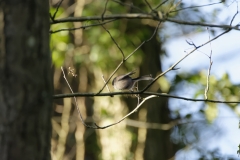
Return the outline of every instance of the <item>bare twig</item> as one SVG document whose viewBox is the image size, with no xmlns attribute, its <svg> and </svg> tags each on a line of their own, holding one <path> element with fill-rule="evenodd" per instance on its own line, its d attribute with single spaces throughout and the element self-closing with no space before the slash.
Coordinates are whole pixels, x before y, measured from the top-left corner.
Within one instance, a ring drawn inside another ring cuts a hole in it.
<svg viewBox="0 0 240 160">
<path fill-rule="evenodd" d="M 107 89 L 109 92 L 110 94 L 111 92 L 107 84 L 106 83 L 104 76 L 102 74 L 102 78 L 104 82 L 106 85 Z"/>
<path fill-rule="evenodd" d="M 141 46 L 146 43 L 150 41 L 156 34 L 158 30 L 161 23 L 161 21 L 160 21 L 154 31 L 151 37 L 147 40 L 143 42 L 130 54 L 125 58 L 125 60 L 129 59 Z"/>
<path fill-rule="evenodd" d="M 137 99 L 137 105 L 139 105 L 141 98 L 139 94 L 138 95 L 134 94 L 134 95 Z M 137 92 L 138 90 L 138 81 L 136 84 L 135 90 L 136 89 Z"/>
<path fill-rule="evenodd" d="M 125 119 L 132 114 L 138 110 L 136 109 L 139 109 L 143 103 L 147 100 L 158 96 L 152 95 L 150 96 L 149 96 L 145 98 L 144 99 L 140 104 L 138 104 L 136 108 L 122 118 L 118 121 L 109 125 L 102 127 L 98 126 L 95 124 L 98 128 L 99 129 L 104 129 L 112 126 L 118 124 L 124 120 Z"/>
<path fill-rule="evenodd" d="M 239 101 L 228 101 L 220 100 L 202 99 L 198 99 L 183 97 L 179 96 L 171 95 L 165 93 L 147 92 L 138 91 L 134 92 L 119 92 L 103 93 L 97 94 L 99 93 L 80 93 L 66 94 L 62 94 L 54 95 L 53 97 L 54 99 L 67 98 L 76 96 L 77 97 L 92 97 L 99 96 L 97 97 L 106 96 L 124 95 L 140 94 L 143 95 L 154 95 L 160 97 L 166 97 L 171 98 L 180 99 L 188 101 L 199 102 L 204 102 L 219 103 L 223 103 L 227 104 L 234 103 L 238 104 L 240 103 L 240 99 Z"/>
<path fill-rule="evenodd" d="M 210 41 L 210 45 L 211 51 L 210 56 L 208 56 L 210 62 L 209 63 L 209 67 L 207 77 L 207 87 L 206 85 L 204 96 L 205 94 L 205 99 L 209 99 L 208 98 L 207 94 L 209 90 L 209 80 L 211 69 L 213 63 L 211 57 L 212 59 L 212 50 L 211 43 Z M 209 41 L 210 39 L 210 32 L 209 34 Z M 209 30 L 208 31 L 209 33 Z"/>
<path fill-rule="evenodd" d="M 232 23 L 235 18 L 239 12 L 238 9 L 238 4 L 237 7 L 237 11 L 234 15 L 230 23 L 230 26 L 232 26 Z M 238 25 L 238 27 L 239 27 L 239 26 Z"/>
<path fill-rule="evenodd" d="M 80 27 L 75 28 L 71 28 L 61 29 L 53 31 L 49 31 L 50 35 L 51 34 L 63 31 L 71 31 L 80 29 L 84 29 L 92 27 L 98 26 L 112 22 L 116 20 L 117 19 L 112 19 L 114 20 L 111 20 L 99 23 L 95 24 L 88 25 L 84 25 Z"/>
<path fill-rule="evenodd" d="M 205 93 L 204 96 L 205 94 L 205 99 L 209 99 L 208 98 L 207 94 L 209 90 L 209 80 L 211 69 L 213 62 L 211 60 L 212 51 L 211 50 L 211 54 L 209 58 L 210 62 L 207 76 L 207 85 L 205 89 Z"/>
<path fill-rule="evenodd" d="M 153 9 L 147 0 L 145 0 L 145 2 L 151 10 L 153 13 L 154 11 Z"/>
<path fill-rule="evenodd" d="M 112 36 L 110 32 L 109 33 L 109 29 L 108 31 L 104 26 L 105 25 L 101 25 L 104 29 L 109 35 L 114 43 L 120 51 L 122 55 L 122 60 L 125 58 L 124 53 L 118 44 Z"/>
<path fill-rule="evenodd" d="M 209 80 L 211 69 L 213 62 L 211 58 L 212 58 L 212 52 L 211 41 L 210 43 L 211 51 L 210 56 L 208 56 L 210 62 L 209 63 L 209 67 L 207 77 L 207 87 L 206 85 L 204 96 L 205 94 L 205 99 L 208 99 L 207 93 L 209 90 Z M 238 5 L 237 7 L 237 11 L 233 17 L 230 23 L 231 26 L 232 24 L 232 23 L 238 13 Z M 209 34 L 209 42 L 210 40 L 210 32 Z"/>
<path fill-rule="evenodd" d="M 104 10 L 101 16 L 103 18 L 100 20 L 104 21 L 104 15 L 106 11 L 107 5 L 109 0 L 106 0 L 106 1 L 105 5 Z"/>
<path fill-rule="evenodd" d="M 198 48 L 191 40 L 191 42 L 187 40 L 186 41 L 188 44 L 193 46 L 197 49 Z"/>
<path fill-rule="evenodd" d="M 56 15 L 61 4 L 62 4 L 63 0 L 60 0 L 57 5 L 57 8 L 53 15 L 54 16 L 50 16 L 51 19 L 54 23 L 56 16 Z"/>
<path fill-rule="evenodd" d="M 168 1 L 169 0 L 166 0 L 157 5 L 154 9 L 155 11 L 157 9 Z"/>
<path fill-rule="evenodd" d="M 85 127 L 97 129 L 97 127 L 88 125 L 84 122 L 81 112 L 78 106 L 77 100 L 75 96 L 73 96 L 75 103 L 77 111 L 79 115 L 79 117 L 81 121 Z M 64 78 L 71 92 L 74 93 L 70 85 L 67 80 L 64 72 L 63 67 L 61 67 L 61 68 L 63 75 Z"/>
</svg>

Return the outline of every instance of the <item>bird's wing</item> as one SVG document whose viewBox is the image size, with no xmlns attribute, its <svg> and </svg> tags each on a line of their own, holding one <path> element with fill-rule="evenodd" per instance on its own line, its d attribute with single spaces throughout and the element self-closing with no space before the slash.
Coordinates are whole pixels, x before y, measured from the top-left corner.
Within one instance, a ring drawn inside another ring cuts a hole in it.
<svg viewBox="0 0 240 160">
<path fill-rule="evenodd" d="M 119 79 L 117 80 L 121 80 L 127 77 L 136 73 L 135 71 L 132 71 L 124 75 L 119 76 Z"/>
</svg>

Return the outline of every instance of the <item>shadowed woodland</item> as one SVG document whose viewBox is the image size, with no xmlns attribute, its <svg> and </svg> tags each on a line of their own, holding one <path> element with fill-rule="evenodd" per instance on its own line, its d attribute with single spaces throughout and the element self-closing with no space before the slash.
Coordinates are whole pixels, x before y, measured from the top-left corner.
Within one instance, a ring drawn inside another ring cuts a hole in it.
<svg viewBox="0 0 240 160">
<path fill-rule="evenodd" d="M 223 139 L 225 135 L 225 129 L 217 123 L 217 119 L 227 120 L 219 114 L 221 106 L 230 110 L 235 117 L 239 117 L 239 91 L 240 83 L 233 83 L 228 73 L 223 73 L 219 79 L 212 71 L 214 64 L 214 55 L 219 53 L 214 51 L 211 45 L 231 32 L 239 32 L 239 26 L 238 1 L 207 1 L 203 2 L 168 0 L 143 0 L 139 1 L 123 0 L 107 0 L 103 1 L 83 0 L 57 0 L 45 1 L 37 0 L 24 2 L 18 5 L 12 0 L 1 2 L 0 18 L 3 23 L 0 27 L 1 34 L 0 99 L 1 103 L 0 124 L 0 160 L 21 159 L 84 160 L 120 160 L 124 159 L 149 160 L 198 159 L 233 159 L 238 157 L 239 151 L 238 145 L 234 149 L 236 155 L 226 154 L 220 146 L 208 147 L 210 142 Z M 166 48 L 167 41 L 180 37 L 188 37 L 206 32 L 208 37 L 200 44 L 191 39 L 186 40 L 187 48 L 179 48 L 180 59 L 171 64 L 167 69 L 163 69 L 166 57 L 171 60 Z M 112 85 L 113 78 L 132 71 L 136 72 L 132 77 L 151 75 L 153 80 L 137 82 L 133 90 L 116 90 Z M 188 63 L 187 58 L 194 55 L 197 64 L 199 56 L 204 56 L 209 67 L 202 67 L 198 70 L 187 71 L 182 69 L 180 64 Z M 219 15 L 231 7 L 236 11 L 223 20 Z M 207 52 L 201 50 L 208 46 Z"/>
</svg>

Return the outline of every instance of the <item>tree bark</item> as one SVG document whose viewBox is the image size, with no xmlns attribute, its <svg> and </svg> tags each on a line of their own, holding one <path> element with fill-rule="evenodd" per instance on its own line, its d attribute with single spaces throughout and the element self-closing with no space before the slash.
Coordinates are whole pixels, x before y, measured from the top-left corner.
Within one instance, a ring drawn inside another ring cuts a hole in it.
<svg viewBox="0 0 240 160">
<path fill-rule="evenodd" d="M 51 61 L 49 49 L 49 6 L 47 0 L 22 0 L 18 1 L 14 0 L 5 0 L 0 2 L 0 87 L 0 160 L 46 160 L 50 159 L 51 118 L 52 102 L 52 94 Z"/>
</svg>

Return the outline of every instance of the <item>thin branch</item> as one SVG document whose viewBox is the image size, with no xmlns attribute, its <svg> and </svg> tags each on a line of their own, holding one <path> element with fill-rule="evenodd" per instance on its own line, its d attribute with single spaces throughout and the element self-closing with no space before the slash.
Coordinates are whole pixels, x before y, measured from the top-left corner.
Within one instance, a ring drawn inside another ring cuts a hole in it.
<svg viewBox="0 0 240 160">
<path fill-rule="evenodd" d="M 109 33 L 109 29 L 108 31 L 104 26 L 105 25 L 101 25 L 104 29 L 109 35 L 114 43 L 120 51 L 122 54 L 122 60 L 125 58 L 124 53 L 118 44 L 112 36 L 110 32 Z"/>
<path fill-rule="evenodd" d="M 139 105 L 141 99 L 140 95 L 135 95 L 133 96 L 137 97 L 137 102 L 138 100 L 137 105 Z M 138 92 L 138 81 L 136 85 L 136 89 Z"/>
<path fill-rule="evenodd" d="M 154 9 L 155 11 L 157 9 L 168 1 L 169 0 L 166 0 L 157 5 Z"/>
<path fill-rule="evenodd" d="M 132 13 L 130 14 L 121 14 L 109 15 L 105 15 L 104 18 L 105 20 L 120 19 L 150 19 L 160 21 L 165 21 L 179 24 L 197 26 L 212 27 L 225 29 L 229 29 L 240 30 L 239 25 L 234 26 L 228 25 L 219 25 L 207 23 L 197 22 L 190 21 L 186 21 L 169 18 L 160 18 L 156 16 L 150 14 L 138 13 Z M 50 23 L 52 24 L 68 22 L 80 22 L 96 20 L 100 20 L 103 18 L 100 16 L 89 16 L 87 17 L 71 17 L 54 20 L 55 21 Z"/>
<path fill-rule="evenodd" d="M 210 61 L 209 64 L 210 62 L 207 76 L 207 85 L 205 90 L 205 94 L 203 95 L 205 95 L 205 99 L 208 99 L 207 93 L 209 90 L 209 80 L 211 69 L 213 62 L 211 58 L 212 58 L 212 48 L 211 50 L 211 54 L 210 52 L 209 61 Z M 237 11 L 233 17 L 230 23 L 231 26 L 232 24 L 232 23 L 238 13 L 238 5 L 237 7 Z M 210 39 L 210 33 L 209 35 L 209 41 Z M 211 46 L 211 41 L 210 43 L 210 48 Z"/>
<path fill-rule="evenodd" d="M 144 99 L 138 106 L 137 104 L 137 107 L 133 110 L 118 121 L 109 125 L 102 127 L 98 126 L 95 124 L 98 128 L 99 129 L 104 129 L 112 126 L 118 124 L 128 117 L 129 116 L 138 110 L 145 101 L 152 98 L 156 97 L 158 96 L 152 95 L 150 96 L 149 96 L 145 98 Z"/>
<path fill-rule="evenodd" d="M 238 4 L 237 7 L 237 11 L 233 17 L 230 23 L 230 26 L 232 26 L 232 23 L 235 18 L 239 12 L 238 9 Z M 238 27 L 239 27 L 239 26 L 238 25 Z"/>
<path fill-rule="evenodd" d="M 151 19 L 155 18 L 151 15 L 142 13 L 130 13 L 128 14 L 121 14 L 109 15 L 105 15 L 104 18 L 105 20 L 118 19 Z M 58 19 L 53 22 L 50 23 L 53 24 L 60 23 L 71 22 L 80 22 L 96 20 L 100 20 L 103 18 L 100 16 L 88 16 L 86 17 L 70 17 Z"/>
<path fill-rule="evenodd" d="M 151 10 L 153 13 L 154 11 L 153 9 L 147 0 L 144 0 L 145 2 Z"/>
<path fill-rule="evenodd" d="M 197 49 L 198 48 L 191 40 L 191 42 L 187 40 L 186 41 L 188 44 L 193 46 Z"/>
<path fill-rule="evenodd" d="M 92 27 L 98 26 L 112 22 L 116 20 L 117 19 L 112 19 L 114 20 L 111 20 L 99 23 L 95 24 L 88 25 L 84 25 L 80 27 L 75 28 L 71 28 L 61 29 L 53 31 L 49 31 L 50 35 L 51 34 L 63 31 L 72 31 L 80 29 L 84 29 Z"/>
<path fill-rule="evenodd" d="M 105 5 L 104 10 L 101 16 L 103 18 L 100 20 L 104 21 L 104 15 L 106 11 L 107 5 L 109 0 L 106 0 L 106 1 Z"/>
<path fill-rule="evenodd" d="M 75 103 L 77 111 L 79 115 L 79 117 L 81 121 L 85 127 L 97 129 L 97 127 L 88 125 L 84 122 L 81 112 L 78 106 L 77 100 L 75 96 L 73 96 L 74 98 Z M 66 78 L 63 68 L 62 66 L 61 68 L 63 75 L 64 78 L 71 92 L 74 93 L 69 83 Z"/>
<path fill-rule="evenodd" d="M 171 22 L 184 25 L 200 26 L 208 27 L 212 27 L 225 29 L 229 29 L 240 30 L 239 26 L 238 25 L 234 26 L 228 25 L 218 25 L 205 23 L 197 22 L 192 22 L 179 20 L 168 18 L 166 18 L 165 21 Z"/>
<path fill-rule="evenodd" d="M 207 85 L 205 89 L 205 93 L 204 96 L 205 94 L 205 99 L 209 99 L 208 98 L 207 94 L 209 90 L 209 80 L 211 69 L 213 62 L 211 60 L 211 56 L 209 57 L 210 63 L 207 76 Z M 211 53 L 212 55 L 212 52 Z"/>
<path fill-rule="evenodd" d="M 124 95 L 140 94 L 143 95 L 154 95 L 160 97 L 166 97 L 171 98 L 180 99 L 188 101 L 199 102 L 203 102 L 220 103 L 224 103 L 228 104 L 233 103 L 239 104 L 240 103 L 240 99 L 239 101 L 232 101 L 216 100 L 206 99 L 198 99 L 183 97 L 179 96 L 171 95 L 165 93 L 147 92 L 135 91 L 137 92 L 119 92 L 103 93 L 97 94 L 99 93 L 78 93 L 66 94 L 62 94 L 54 95 L 53 98 L 55 99 L 68 98 L 76 96 L 77 97 L 98 97 L 107 96 Z"/>
<path fill-rule="evenodd" d="M 211 43 L 210 41 L 210 45 L 211 51 L 210 56 L 208 56 L 209 60 L 209 67 L 207 77 L 207 87 L 206 85 L 204 96 L 205 94 L 205 99 L 209 99 L 208 98 L 207 94 L 209 90 L 209 79 L 212 65 L 213 64 L 212 59 L 212 50 Z M 209 41 L 210 39 L 210 32 L 209 34 Z M 209 33 L 209 30 L 208 31 Z"/>
<path fill-rule="evenodd" d="M 63 0 L 60 0 L 57 5 L 57 8 L 53 15 L 54 16 L 50 16 L 51 19 L 54 23 L 56 15 L 61 4 L 62 4 Z"/>
<path fill-rule="evenodd" d="M 155 29 L 154 33 L 153 33 L 149 39 L 143 42 L 131 53 L 119 63 L 119 64 L 113 72 L 109 77 L 106 82 L 106 84 L 101 88 L 103 89 L 99 89 L 101 90 L 96 94 L 100 94 L 102 92 L 106 85 L 117 71 L 125 61 L 129 59 L 142 45 L 148 42 L 153 38 L 157 31 L 161 23 L 160 21 Z"/>
<path fill-rule="evenodd" d="M 110 94 L 111 92 L 107 84 L 106 83 L 104 76 L 102 74 L 102 78 L 104 82 L 106 85 L 107 89 L 109 92 Z"/>
<path fill-rule="evenodd" d="M 159 22 L 152 35 L 149 39 L 141 43 L 132 53 L 127 56 L 125 60 L 129 59 L 142 45 L 150 41 L 156 34 L 158 30 L 161 23 L 162 22 Z"/>
</svg>

